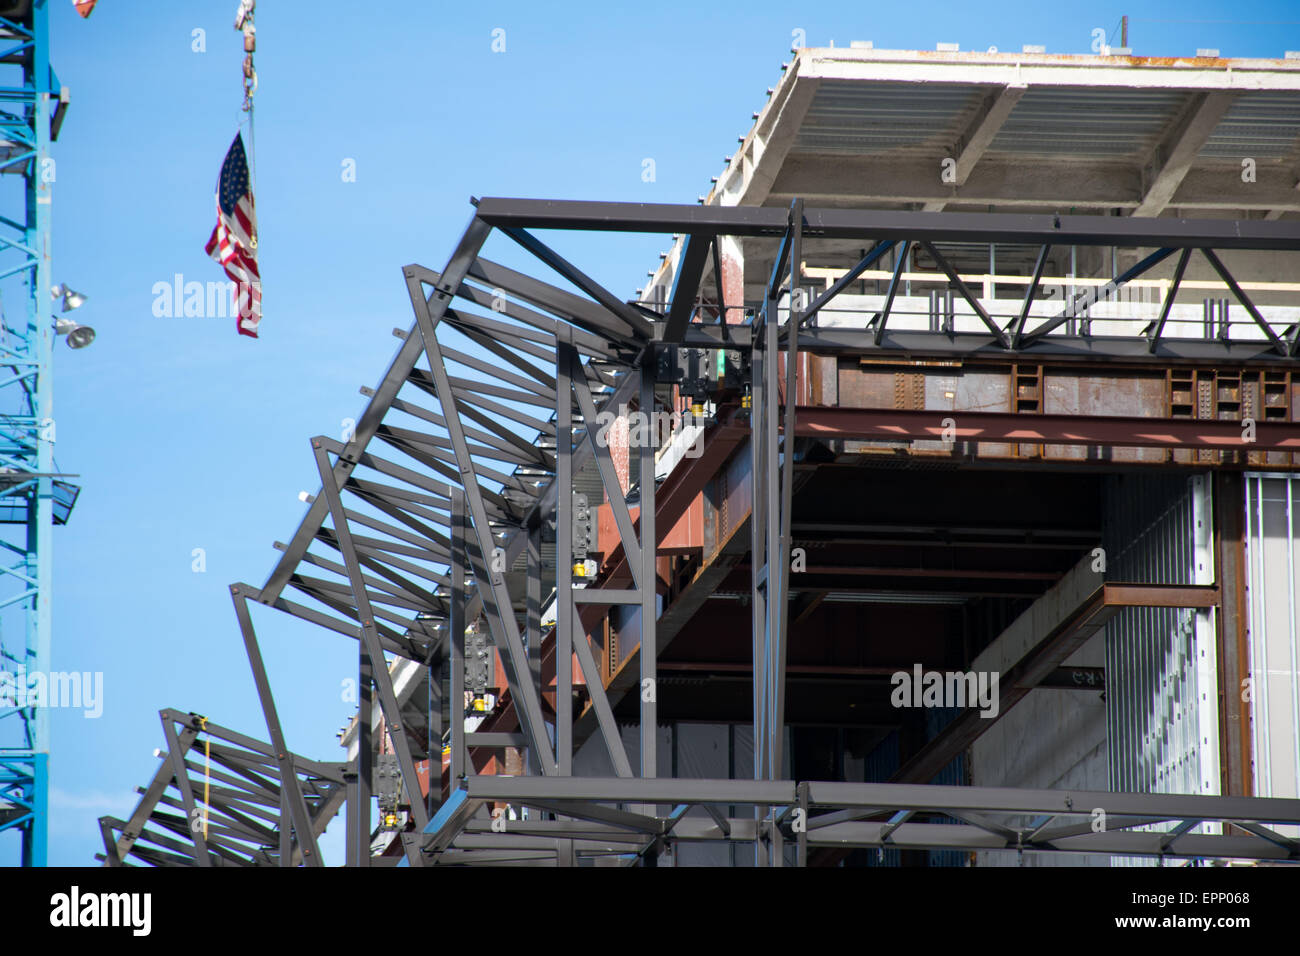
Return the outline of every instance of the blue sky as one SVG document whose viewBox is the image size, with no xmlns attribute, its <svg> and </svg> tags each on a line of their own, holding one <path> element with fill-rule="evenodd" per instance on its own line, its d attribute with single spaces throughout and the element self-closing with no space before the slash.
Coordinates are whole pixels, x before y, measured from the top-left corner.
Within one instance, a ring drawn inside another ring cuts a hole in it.
<svg viewBox="0 0 1300 956">
<path fill-rule="evenodd" d="M 1094 27 L 1112 31 L 1127 11 L 1135 53 L 1169 56 L 1217 46 L 1225 56 L 1275 56 L 1300 47 L 1300 16 L 1284 3 L 1099 4 L 1090 8 L 982 3 L 877 5 L 705 4 L 444 4 L 395 0 L 368 5 L 325 0 L 262 0 L 258 12 L 256 166 L 264 319 L 259 341 L 237 336 L 230 318 L 155 318 L 153 286 L 160 282 L 222 279 L 202 248 L 214 224 L 213 189 L 225 151 L 240 122 L 242 46 L 232 24 L 235 0 L 104 0 L 85 22 L 66 0 L 52 0 L 53 62 L 73 101 L 55 155 L 54 276 L 90 296 L 77 318 L 98 330 L 93 348 L 56 351 L 57 459 L 84 487 L 70 525 L 55 534 L 53 670 L 104 672 L 104 711 L 98 720 L 56 709 L 53 719 L 51 862 L 87 866 L 100 845 L 95 820 L 104 813 L 126 816 L 155 769 L 161 707 L 192 711 L 263 740 L 266 734 L 229 599 L 230 582 L 261 583 L 305 510 L 296 493 L 319 487 L 307 440 L 360 415 L 359 385 L 374 385 L 397 345 L 389 330 L 412 321 L 399 267 L 412 261 L 440 269 L 469 217 L 471 194 L 690 203 L 704 193 L 778 78 L 796 28 L 815 46 L 871 39 L 877 47 L 933 49 L 936 42 L 960 42 L 962 50 L 1042 44 L 1051 52 L 1089 53 Z M 334 734 L 352 712 L 339 693 L 340 681 L 355 673 L 355 645 L 278 613 L 253 609 L 290 748 L 317 759 L 342 759 Z M 667 239 L 633 236 L 598 242 L 570 236 L 555 245 L 621 296 L 631 296 Z M 656 182 L 642 181 L 642 159 L 656 160 Z M 490 49 L 495 28 L 505 29 L 505 53 Z M 205 549 L 206 572 L 192 570 L 194 548 Z M 192 50 L 195 29 L 205 30 L 206 53 Z M 356 182 L 343 182 L 343 163 L 355 160 Z"/>
</svg>

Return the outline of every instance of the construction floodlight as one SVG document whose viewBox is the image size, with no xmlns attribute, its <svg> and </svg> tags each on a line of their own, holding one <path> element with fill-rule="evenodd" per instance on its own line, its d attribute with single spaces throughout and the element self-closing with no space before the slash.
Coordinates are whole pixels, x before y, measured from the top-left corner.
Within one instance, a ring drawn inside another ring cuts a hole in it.
<svg viewBox="0 0 1300 956">
<path fill-rule="evenodd" d="M 61 296 L 63 300 L 62 309 L 64 313 L 77 309 L 86 301 L 86 296 L 73 290 L 65 285 L 55 285 L 51 287 L 52 298 L 58 300 Z"/>
<path fill-rule="evenodd" d="M 69 319 L 57 319 L 56 324 L 56 335 L 66 335 L 69 347 L 75 349 L 83 348 L 91 344 L 95 337 L 95 331 L 91 327 L 79 324 Z"/>
</svg>

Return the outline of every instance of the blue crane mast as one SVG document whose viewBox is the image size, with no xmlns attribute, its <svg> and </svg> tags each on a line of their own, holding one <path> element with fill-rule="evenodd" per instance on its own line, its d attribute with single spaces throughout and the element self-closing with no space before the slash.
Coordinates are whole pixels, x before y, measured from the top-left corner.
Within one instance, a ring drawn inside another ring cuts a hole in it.
<svg viewBox="0 0 1300 956">
<path fill-rule="evenodd" d="M 79 489 L 60 477 L 52 455 L 56 436 L 53 402 L 52 352 L 56 337 L 64 333 L 73 347 L 87 344 L 93 332 L 54 314 L 57 296 L 63 313 L 79 304 L 80 295 L 51 282 L 51 208 L 56 169 L 49 150 L 66 112 L 68 98 L 49 65 L 49 0 L 0 0 L 0 852 L 7 856 L 16 846 L 22 866 L 46 865 L 49 802 L 52 527 L 66 522 Z"/>
</svg>

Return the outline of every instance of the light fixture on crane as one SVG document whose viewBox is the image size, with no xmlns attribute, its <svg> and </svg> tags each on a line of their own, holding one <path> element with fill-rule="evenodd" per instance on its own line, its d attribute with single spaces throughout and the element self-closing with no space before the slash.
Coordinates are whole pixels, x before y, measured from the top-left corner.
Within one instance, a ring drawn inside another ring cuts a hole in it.
<svg viewBox="0 0 1300 956">
<path fill-rule="evenodd" d="M 66 335 L 69 348 L 78 349 L 86 347 L 94 341 L 95 335 L 94 329 L 85 325 L 81 325 L 70 319 L 60 318 L 56 320 L 56 335 Z"/>
<path fill-rule="evenodd" d="M 95 332 L 90 326 L 82 325 L 70 319 L 56 317 L 55 326 L 56 335 L 66 336 L 69 347 L 73 349 L 83 348 L 94 342 Z M 62 298 L 62 313 L 73 311 L 85 303 L 87 296 L 72 289 L 65 284 L 56 284 L 51 287 L 52 298 L 56 301 Z"/>
<path fill-rule="evenodd" d="M 61 296 L 63 300 L 62 309 L 64 313 L 77 309 L 87 300 L 86 296 L 73 290 L 69 286 L 57 284 L 51 287 L 51 296 L 57 301 Z"/>
</svg>

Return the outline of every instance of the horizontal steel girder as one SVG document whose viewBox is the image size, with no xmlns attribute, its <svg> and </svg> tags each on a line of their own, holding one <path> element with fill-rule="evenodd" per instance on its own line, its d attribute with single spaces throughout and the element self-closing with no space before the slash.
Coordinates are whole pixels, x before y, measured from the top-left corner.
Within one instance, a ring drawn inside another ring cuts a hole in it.
<svg viewBox="0 0 1300 956">
<path fill-rule="evenodd" d="M 1242 421 L 1136 417 L 998 413 L 967 411 L 873 409 L 801 406 L 797 409 L 796 435 L 802 437 L 888 441 L 918 440 L 964 442 L 1031 443 L 1088 446 L 1149 447 L 1257 451 L 1300 451 L 1300 429 L 1293 422 L 1256 422 L 1252 437 Z"/>
<path fill-rule="evenodd" d="M 1002 348 L 990 333 L 887 330 L 877 345 L 872 329 L 803 327 L 799 333 L 798 350 L 821 355 L 864 355 L 888 354 L 904 360 L 961 356 L 1004 359 L 1013 356 L 1051 357 L 1054 362 L 1119 364 L 1149 367 L 1157 366 L 1219 364 L 1227 366 L 1255 365 L 1294 366 L 1296 358 L 1280 355 L 1267 340 L 1236 340 L 1232 341 L 1161 337 L 1153 353 L 1147 338 L 1139 336 L 1087 336 L 1056 331 L 1009 349 Z M 750 326 L 694 325 L 688 327 L 683 342 L 691 348 L 749 349 L 752 338 Z M 667 336 L 661 332 L 656 340 Z"/>
<path fill-rule="evenodd" d="M 1037 215 L 994 213 L 947 213 L 803 207 L 803 238 L 862 238 L 944 242 L 986 242 L 1067 245 L 1111 245 L 1143 247 L 1300 250 L 1300 222 L 1252 220 L 1201 220 L 1124 217 Z M 522 199 L 489 197 L 478 201 L 477 216 L 484 221 L 500 228 L 536 228 L 606 232 L 682 233 L 695 236 L 784 237 L 790 224 L 788 207 L 714 206 Z"/>
<path fill-rule="evenodd" d="M 804 789 L 808 808 L 833 812 L 809 815 L 804 833 L 808 846 L 936 848 L 1300 860 L 1300 843 L 1267 827 L 1300 822 L 1300 800 L 1289 799 L 895 784 L 734 780 L 519 777 L 470 775 L 426 832 L 435 835 L 426 849 L 431 852 L 454 851 L 444 862 L 491 862 L 475 853 L 544 845 L 544 835 L 592 840 L 584 849 L 594 853 L 614 852 L 627 837 L 615 837 L 610 825 L 624 832 L 640 829 L 647 837 L 691 841 L 752 841 L 757 835 L 754 819 L 726 819 L 713 810 L 708 818 L 684 816 L 689 806 L 752 806 L 794 810 Z M 547 808 L 583 823 L 511 821 L 500 835 L 472 820 L 476 811 L 491 802 Z M 611 802 L 673 805 L 668 816 L 641 817 L 603 805 Z M 1186 831 L 1202 822 L 1234 823 L 1247 834 L 1195 834 Z M 1036 823 L 1017 827 L 988 818 L 985 814 L 1033 817 Z M 911 819 L 918 814 L 955 816 L 965 823 L 926 823 Z M 1177 830 L 1140 832 L 1129 829 L 1161 822 L 1183 823 Z M 877 813 L 903 814 L 907 822 L 883 822 L 861 819 Z M 1105 811 L 1108 827 L 1094 833 L 1091 821 L 1097 810 Z M 787 826 L 792 817 L 777 813 Z"/>
<path fill-rule="evenodd" d="M 1109 816 L 1278 824 L 1300 824 L 1300 799 L 955 786 L 810 781 L 808 804 L 813 807 L 929 812 L 976 811 L 1021 814 L 1089 814 L 1094 807 L 1104 808 Z M 796 804 L 798 782 L 791 780 L 764 781 L 720 779 L 511 776 L 501 775 L 471 775 L 465 779 L 462 793 L 471 802 L 587 801 L 656 804 L 714 804 L 782 806 Z"/>
</svg>

